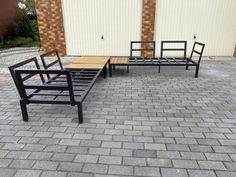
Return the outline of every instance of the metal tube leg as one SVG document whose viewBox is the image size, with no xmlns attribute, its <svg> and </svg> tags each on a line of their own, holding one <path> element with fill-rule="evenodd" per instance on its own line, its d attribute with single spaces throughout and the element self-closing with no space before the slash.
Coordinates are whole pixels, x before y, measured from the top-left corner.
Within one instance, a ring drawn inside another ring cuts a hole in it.
<svg viewBox="0 0 236 177">
<path fill-rule="evenodd" d="M 20 103 L 22 115 L 24 121 L 27 122 L 28 120 L 28 116 L 27 107 L 23 100 L 20 100 Z"/>
<path fill-rule="evenodd" d="M 110 63 L 109 64 L 109 74 L 111 78 L 112 76 L 112 67 Z"/>
<path fill-rule="evenodd" d="M 159 65 L 158 69 L 158 73 L 160 73 L 161 66 Z"/>
<path fill-rule="evenodd" d="M 113 65 L 113 70 L 115 70 L 115 65 Z"/>
<path fill-rule="evenodd" d="M 82 103 L 79 103 L 78 106 L 78 119 L 79 123 L 83 123 L 83 116 Z"/>
<path fill-rule="evenodd" d="M 106 65 L 103 69 L 103 75 L 105 79 L 107 75 L 107 68 Z"/>
<path fill-rule="evenodd" d="M 195 78 L 198 78 L 199 69 L 199 65 L 196 66 L 195 74 Z"/>
<path fill-rule="evenodd" d="M 129 64 L 127 67 L 127 71 L 129 74 Z"/>
<path fill-rule="evenodd" d="M 189 62 L 187 58 L 186 66 L 186 70 L 190 69 L 189 68 L 189 64 L 188 66 Z"/>
<path fill-rule="evenodd" d="M 189 68 L 188 64 L 187 62 L 186 69 L 187 71 Z"/>
</svg>

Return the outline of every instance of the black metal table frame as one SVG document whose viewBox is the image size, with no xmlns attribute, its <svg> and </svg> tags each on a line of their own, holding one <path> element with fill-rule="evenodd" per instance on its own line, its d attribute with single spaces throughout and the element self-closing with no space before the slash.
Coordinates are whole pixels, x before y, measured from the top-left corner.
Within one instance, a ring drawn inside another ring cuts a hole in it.
<svg viewBox="0 0 236 177">
<path fill-rule="evenodd" d="M 161 66 L 185 66 L 187 71 L 189 67 L 190 66 L 194 66 L 196 67 L 195 72 L 195 78 L 199 77 L 198 76 L 200 64 L 205 45 L 205 44 L 200 43 L 198 42 L 194 42 L 194 43 L 191 54 L 189 58 L 186 57 L 187 49 L 187 41 L 161 41 L 161 54 L 160 58 L 154 57 L 146 57 L 148 58 L 138 57 L 132 56 L 132 50 L 133 52 L 132 43 L 131 46 L 131 54 L 128 58 L 128 63 L 111 63 L 111 66 L 108 68 L 112 68 L 112 66 L 159 66 L 158 71 L 159 72 L 160 72 Z M 165 51 L 182 51 L 183 53 L 183 57 L 163 57 L 164 50 Z M 165 48 L 164 44 L 168 44 L 169 43 L 175 43 L 182 44 L 185 46 L 182 48 Z M 198 61 L 194 61 L 192 58 L 193 54 L 197 54 L 199 56 Z M 153 42 L 151 41 L 132 41 L 131 43 L 136 42 L 134 43 Z M 196 46 L 200 46 L 201 50 L 199 51 L 196 50 Z M 147 49 L 143 48 L 145 49 L 140 49 L 140 51 L 144 51 Z M 110 76 L 112 76 L 112 71 L 110 71 Z M 150 49 L 146 50 L 150 52 Z M 155 56 L 155 52 L 153 50 L 153 52 Z"/>
<path fill-rule="evenodd" d="M 60 69 L 64 69 L 62 64 L 61 59 L 58 53 L 58 51 L 59 50 L 56 49 L 52 50 L 48 52 L 41 55 L 40 56 L 41 60 L 43 64 L 44 69 L 49 69 L 51 67 L 57 65 L 55 64 L 59 64 Z M 103 76 L 105 79 L 107 76 L 107 64 L 108 66 L 109 67 L 110 67 L 110 63 L 110 59 L 109 59 L 102 70 Z M 50 55 L 52 55 L 56 56 L 56 60 L 48 64 L 46 62 L 46 57 L 52 56 Z M 69 69 L 72 71 L 74 70 L 75 71 L 78 69 Z M 108 67 L 109 73 L 111 72 L 110 68 L 109 69 Z M 50 77 L 49 75 L 48 77 Z"/>
</svg>

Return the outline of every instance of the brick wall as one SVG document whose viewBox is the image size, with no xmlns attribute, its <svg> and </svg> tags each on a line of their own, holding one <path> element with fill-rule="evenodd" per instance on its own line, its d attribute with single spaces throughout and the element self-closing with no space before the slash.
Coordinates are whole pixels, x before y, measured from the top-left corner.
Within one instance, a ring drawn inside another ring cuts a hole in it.
<svg viewBox="0 0 236 177">
<path fill-rule="evenodd" d="M 155 21 L 156 5 L 156 1 L 158 0 L 143 0 L 142 17 L 142 25 L 141 40 L 145 41 L 149 41 L 154 40 Z M 141 54 L 144 58 L 145 57 L 151 56 L 151 53 L 147 51 L 142 51 Z M 147 45 L 149 44 L 144 44 L 141 46 L 147 48 L 147 47 L 151 48 L 152 47 Z"/>
<path fill-rule="evenodd" d="M 39 30 L 41 46 L 44 52 L 57 48 L 59 50 L 59 54 L 62 56 L 66 55 L 66 49 L 65 42 L 64 29 L 62 11 L 61 4 L 61 0 L 36 0 L 36 10 L 38 21 Z"/>
</svg>

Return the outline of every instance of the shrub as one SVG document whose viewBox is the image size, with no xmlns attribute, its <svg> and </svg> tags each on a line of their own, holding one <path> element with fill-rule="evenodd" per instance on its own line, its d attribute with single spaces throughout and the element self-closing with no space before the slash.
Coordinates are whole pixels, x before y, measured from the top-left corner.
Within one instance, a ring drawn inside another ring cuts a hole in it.
<svg viewBox="0 0 236 177">
<path fill-rule="evenodd" d="M 6 43 L 1 45 L 3 46 L 0 46 L 2 48 L 16 47 L 24 45 L 28 43 L 30 43 L 34 40 L 31 38 L 27 38 L 19 37 L 14 40 L 9 40 L 5 42 Z"/>
</svg>

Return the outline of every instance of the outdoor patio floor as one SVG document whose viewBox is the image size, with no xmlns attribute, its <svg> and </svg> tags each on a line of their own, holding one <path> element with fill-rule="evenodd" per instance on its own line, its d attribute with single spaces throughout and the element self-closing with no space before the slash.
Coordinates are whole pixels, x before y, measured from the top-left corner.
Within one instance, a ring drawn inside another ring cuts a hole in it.
<svg viewBox="0 0 236 177">
<path fill-rule="evenodd" d="M 158 73 L 157 67 L 130 67 L 130 73 L 126 73 L 126 67 L 118 67 L 113 73 L 113 77 L 105 79 L 100 77 L 84 102 L 84 124 L 77 124 L 77 107 L 52 105 L 29 105 L 29 122 L 23 122 L 20 111 L 18 94 L 14 84 L 5 73 L 0 82 L 0 177 L 95 177 L 140 176 L 147 177 L 151 176 L 160 177 L 236 177 L 236 59 L 218 58 L 215 60 L 202 60 L 198 78 L 194 78 L 195 67 L 187 71 L 182 67 L 161 67 L 161 73 Z"/>
</svg>

